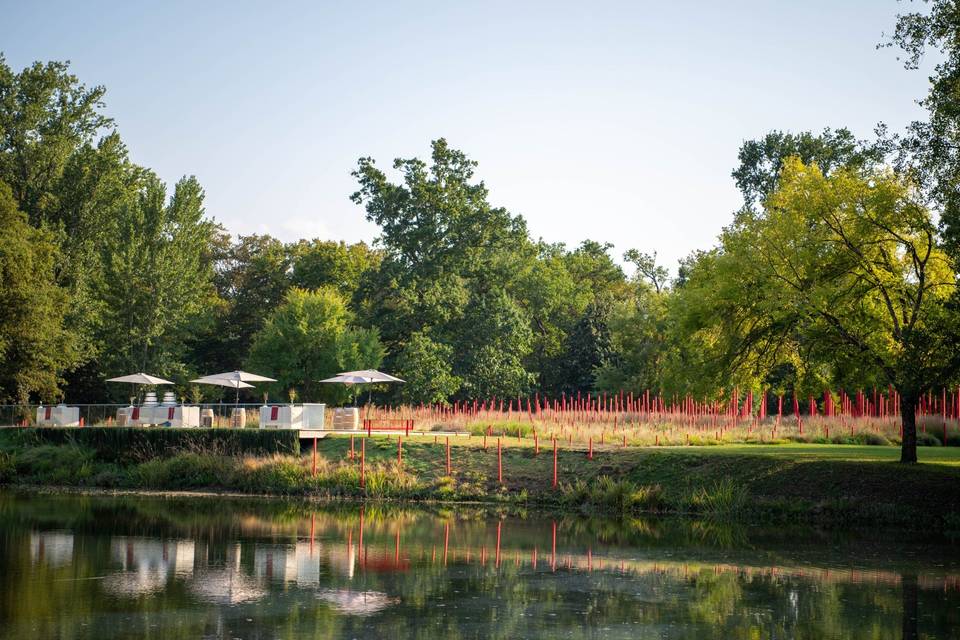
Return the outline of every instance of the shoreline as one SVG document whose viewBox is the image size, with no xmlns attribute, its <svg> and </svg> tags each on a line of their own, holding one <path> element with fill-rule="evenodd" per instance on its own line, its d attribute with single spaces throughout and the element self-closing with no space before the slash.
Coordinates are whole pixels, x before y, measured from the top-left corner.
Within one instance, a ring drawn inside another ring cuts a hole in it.
<svg viewBox="0 0 960 640">
<path fill-rule="evenodd" d="M 364 465 L 351 455 L 350 438 L 325 438 L 298 454 L 258 450 L 248 453 L 201 447 L 189 440 L 180 448 L 171 447 L 170 435 L 159 432 L 162 446 L 122 448 L 113 443 L 44 443 L 22 433 L 0 438 L 0 487 L 49 494 L 134 495 L 159 497 L 294 500 L 335 504 L 404 504 L 437 507 L 469 507 L 617 517 L 688 516 L 752 524 L 795 523 L 837 528 L 866 525 L 960 533 L 960 449 L 938 448 L 925 453 L 926 462 L 910 466 L 893 462 L 894 448 L 844 445 L 778 445 L 710 447 L 595 447 L 592 458 L 580 448 L 559 449 L 556 460 L 557 484 L 552 485 L 553 450 L 537 452 L 530 445 L 484 446 L 479 438 L 451 443 L 448 463 L 445 444 L 428 437 L 412 437 L 402 442 L 402 451 L 394 438 L 363 438 Z"/>
</svg>

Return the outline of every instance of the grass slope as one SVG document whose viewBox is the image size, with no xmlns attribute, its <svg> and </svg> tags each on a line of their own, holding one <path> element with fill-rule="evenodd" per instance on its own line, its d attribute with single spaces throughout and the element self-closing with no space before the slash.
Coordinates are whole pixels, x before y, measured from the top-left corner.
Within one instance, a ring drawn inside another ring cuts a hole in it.
<svg viewBox="0 0 960 640">
<path fill-rule="evenodd" d="M 307 444 L 299 455 L 230 455 L 191 448 L 127 461 L 115 451 L 110 455 L 81 444 L 40 444 L 0 434 L 0 482 L 32 485 L 174 490 L 207 489 L 269 494 L 407 500 L 479 501 L 586 512 L 627 513 L 646 511 L 695 514 L 746 520 L 785 520 L 882 523 L 960 531 L 960 448 L 923 447 L 918 465 L 900 465 L 898 448 L 881 446 L 783 444 L 670 447 L 597 446 L 591 461 L 582 445 L 561 446 L 558 455 L 558 489 L 552 486 L 553 446 L 545 442 L 537 456 L 530 440 L 502 439 L 503 483 L 498 482 L 497 439 L 461 436 L 450 438 L 452 473 L 447 475 L 445 439 L 423 436 L 404 438 L 402 466 L 397 463 L 397 437 L 354 438 L 355 453 L 365 442 L 366 486 L 361 490 L 358 459 L 349 460 L 350 437 L 330 437 L 317 440 L 317 476 L 312 475 L 313 447 Z"/>
</svg>

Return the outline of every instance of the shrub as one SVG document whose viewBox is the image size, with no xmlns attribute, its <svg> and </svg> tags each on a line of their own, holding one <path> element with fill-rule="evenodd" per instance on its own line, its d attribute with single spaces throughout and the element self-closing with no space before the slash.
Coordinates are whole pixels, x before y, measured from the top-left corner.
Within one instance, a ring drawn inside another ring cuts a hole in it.
<svg viewBox="0 0 960 640">
<path fill-rule="evenodd" d="M 856 438 L 861 444 L 877 446 L 887 446 L 891 444 L 889 440 L 884 435 L 875 432 L 868 431 L 857 434 Z"/>
<path fill-rule="evenodd" d="M 470 434 L 480 436 L 487 434 L 488 426 L 491 434 L 494 437 L 516 438 L 519 432 L 523 438 L 532 438 L 533 432 L 533 426 L 528 422 L 522 422 L 515 421 L 511 422 L 503 422 L 491 424 L 485 424 L 476 422 L 470 425 Z"/>
<path fill-rule="evenodd" d="M 309 473 L 299 459 L 276 455 L 264 460 L 246 459 L 242 468 L 243 472 L 241 483 L 246 491 L 286 494 L 303 492 L 307 485 Z"/>
<path fill-rule="evenodd" d="M 941 440 L 931 433 L 921 431 L 917 431 L 917 446 L 941 446 Z"/>
<path fill-rule="evenodd" d="M 717 516 L 728 516 L 738 514 L 745 508 L 747 501 L 747 493 L 744 487 L 728 477 L 717 482 L 710 488 L 702 487 L 693 495 L 690 502 L 695 509 L 708 515 Z"/>
<path fill-rule="evenodd" d="M 223 456 L 236 455 L 269 455 L 280 453 L 299 455 L 299 433 L 295 430 L 228 429 L 154 428 L 132 427 L 85 427 L 81 428 L 32 428 L 16 430 L 20 444 L 35 446 L 40 445 L 77 445 L 94 450 L 99 459 L 117 462 L 144 461 L 159 457 L 175 455 L 181 452 L 190 452 Z"/>
<path fill-rule="evenodd" d="M 169 458 L 159 458 L 138 464 L 131 472 L 131 476 L 138 486 L 159 489 L 181 489 L 219 487 L 229 486 L 234 473 L 234 461 L 227 457 L 207 455 L 189 452 L 184 452 Z"/>
<path fill-rule="evenodd" d="M 0 451 L 0 485 L 11 481 L 16 474 L 15 460 L 12 454 L 6 452 Z"/>
<path fill-rule="evenodd" d="M 78 446 L 53 446 L 45 445 L 26 449 L 16 456 L 16 469 L 18 474 L 46 484 L 83 485 L 94 475 L 94 451 Z"/>
<path fill-rule="evenodd" d="M 663 491 L 660 485 L 639 486 L 628 479 L 617 480 L 608 476 L 599 476 L 590 485 L 580 478 L 570 485 L 563 485 L 561 489 L 562 501 L 568 505 L 625 515 L 636 511 L 660 509 L 664 503 Z"/>
</svg>

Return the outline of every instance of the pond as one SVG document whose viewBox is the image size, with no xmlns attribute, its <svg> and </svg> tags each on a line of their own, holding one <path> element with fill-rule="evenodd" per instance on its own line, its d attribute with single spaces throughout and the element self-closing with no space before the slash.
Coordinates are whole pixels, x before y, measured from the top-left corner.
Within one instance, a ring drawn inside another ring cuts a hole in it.
<svg viewBox="0 0 960 640">
<path fill-rule="evenodd" d="M 0 639 L 242 638 L 872 638 L 960 638 L 960 552 L 952 540 L 874 531 L 822 531 L 810 528 L 732 526 L 722 523 L 676 519 L 614 520 L 510 514 L 466 506 L 426 509 L 378 505 L 333 507 L 292 501 L 190 497 L 43 495 L 0 492 Z"/>
</svg>

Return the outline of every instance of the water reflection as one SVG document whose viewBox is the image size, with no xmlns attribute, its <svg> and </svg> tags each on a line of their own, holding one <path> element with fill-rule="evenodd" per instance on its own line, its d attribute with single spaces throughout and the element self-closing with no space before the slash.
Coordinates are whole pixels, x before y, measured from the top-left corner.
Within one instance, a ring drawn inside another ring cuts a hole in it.
<svg viewBox="0 0 960 640">
<path fill-rule="evenodd" d="M 951 541 L 863 533 L 729 527 L 706 522 L 634 520 L 627 522 L 506 516 L 481 511 L 431 512 L 406 509 L 326 509 L 291 503 L 182 499 L 44 497 L 0 494 L 0 638 L 59 638 L 208 637 L 212 638 L 413 637 L 839 637 L 850 638 L 951 637 L 960 626 L 960 559 Z"/>
</svg>

